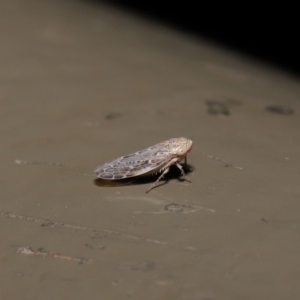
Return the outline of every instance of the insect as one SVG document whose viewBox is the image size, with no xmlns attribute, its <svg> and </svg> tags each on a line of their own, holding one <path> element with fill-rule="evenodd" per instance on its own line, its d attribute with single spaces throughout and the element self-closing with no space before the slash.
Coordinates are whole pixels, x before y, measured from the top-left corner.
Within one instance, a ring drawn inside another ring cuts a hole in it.
<svg viewBox="0 0 300 300">
<path fill-rule="evenodd" d="M 186 180 L 190 181 L 186 176 L 182 166 L 178 163 L 184 159 L 187 164 L 187 155 L 192 149 L 193 142 L 189 139 L 182 137 L 180 138 L 173 138 L 137 152 L 118 158 L 114 160 L 98 166 L 95 168 L 95 172 L 98 177 L 105 180 L 117 180 L 142 176 L 153 174 L 161 173 L 157 180 L 146 190 L 146 194 L 163 178 L 166 173 L 168 173 L 171 165 L 175 165 L 180 169 L 182 176 L 185 176 Z"/>
</svg>

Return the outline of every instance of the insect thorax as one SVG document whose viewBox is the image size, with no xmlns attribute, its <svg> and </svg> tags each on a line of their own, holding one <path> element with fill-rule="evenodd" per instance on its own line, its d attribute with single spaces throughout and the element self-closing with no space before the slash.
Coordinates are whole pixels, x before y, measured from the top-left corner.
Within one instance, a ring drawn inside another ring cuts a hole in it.
<svg viewBox="0 0 300 300">
<path fill-rule="evenodd" d="M 193 142 L 191 140 L 181 137 L 183 138 L 174 138 L 167 141 L 163 142 L 164 146 L 167 148 L 175 155 L 182 158 L 186 156 L 189 151 L 190 153 L 192 146 Z"/>
</svg>

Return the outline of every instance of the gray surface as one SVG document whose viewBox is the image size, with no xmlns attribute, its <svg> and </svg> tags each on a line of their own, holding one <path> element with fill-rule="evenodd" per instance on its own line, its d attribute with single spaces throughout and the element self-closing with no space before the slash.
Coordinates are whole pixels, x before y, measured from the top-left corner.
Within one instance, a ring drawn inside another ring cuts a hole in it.
<svg viewBox="0 0 300 300">
<path fill-rule="evenodd" d="M 300 261 L 299 140 L 300 84 L 295 78 L 214 46 L 105 6 L 76 1 L 15 1 L 1 1 L 0 8 L 1 33 L 0 38 L 1 155 L 0 186 L 1 190 L 0 247 L 1 276 L 0 293 L 1 299 L 281 299 L 299 299 Z M 189 175 L 193 184 L 177 181 L 175 172 L 169 182 L 145 194 L 151 182 L 122 186 L 103 187 L 94 183 L 93 169 L 96 165 L 171 138 L 181 136 L 190 137 L 195 143 L 188 160 L 195 169 Z M 294 110 L 294 114 L 280 114 L 265 110 L 269 105 L 284 105 Z M 29 246 L 39 256 L 31 256 L 16 252 Z M 163 210 L 171 203 L 181 203 L 179 212 Z M 221 112 L 214 116 L 209 108 Z M 77 257 L 83 257 L 82 263 L 75 262 Z"/>
</svg>

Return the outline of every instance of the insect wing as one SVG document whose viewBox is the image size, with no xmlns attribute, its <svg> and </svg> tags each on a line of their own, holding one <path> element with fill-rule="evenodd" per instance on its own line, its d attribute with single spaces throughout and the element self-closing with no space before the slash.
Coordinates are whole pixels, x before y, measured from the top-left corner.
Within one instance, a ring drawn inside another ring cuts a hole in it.
<svg viewBox="0 0 300 300">
<path fill-rule="evenodd" d="M 153 172 L 158 171 L 173 157 L 172 153 L 167 149 L 160 144 L 156 145 L 148 148 L 120 158 L 96 167 L 95 172 L 98 177 L 103 179 L 112 180 L 123 179 L 142 175 Z"/>
</svg>

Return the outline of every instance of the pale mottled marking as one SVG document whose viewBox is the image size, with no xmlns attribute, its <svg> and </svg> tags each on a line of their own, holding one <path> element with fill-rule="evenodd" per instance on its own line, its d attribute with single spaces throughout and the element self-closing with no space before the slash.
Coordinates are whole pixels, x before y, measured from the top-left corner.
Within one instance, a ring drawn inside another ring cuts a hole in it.
<svg viewBox="0 0 300 300">
<path fill-rule="evenodd" d="M 162 173 L 159 177 L 150 187 L 146 192 L 148 193 L 169 171 L 171 165 L 177 166 L 180 170 L 182 175 L 186 177 L 183 168 L 179 163 L 183 158 L 187 164 L 187 154 L 191 151 L 193 143 L 191 140 L 182 137 L 180 138 L 174 138 L 160 143 L 129 155 L 123 156 L 114 160 L 98 166 L 95 169 L 95 173 L 99 178 L 107 180 L 117 180 L 153 174 Z M 186 180 L 190 181 L 187 177 Z"/>
</svg>

